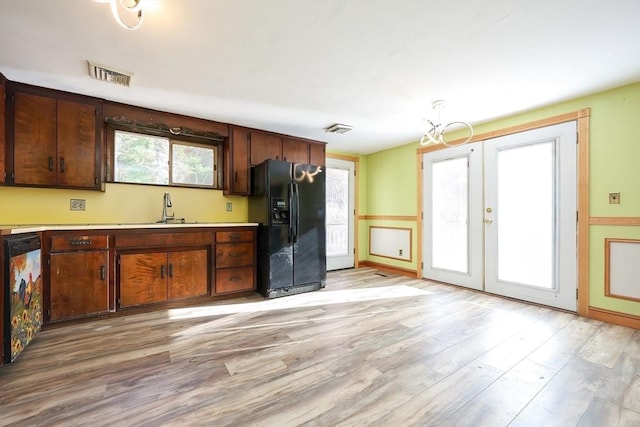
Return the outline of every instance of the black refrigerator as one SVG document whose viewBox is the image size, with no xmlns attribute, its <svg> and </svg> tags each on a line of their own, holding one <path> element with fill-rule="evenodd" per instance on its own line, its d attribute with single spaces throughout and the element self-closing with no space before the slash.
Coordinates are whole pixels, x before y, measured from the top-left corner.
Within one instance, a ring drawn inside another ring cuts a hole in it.
<svg viewBox="0 0 640 427">
<path fill-rule="evenodd" d="M 325 171 L 323 166 L 293 163 L 275 160 L 268 160 L 252 168 L 252 194 L 249 199 L 249 221 L 258 223 L 258 291 L 267 298 L 272 298 L 312 291 L 325 287 L 326 279 L 325 191 Z"/>
</svg>

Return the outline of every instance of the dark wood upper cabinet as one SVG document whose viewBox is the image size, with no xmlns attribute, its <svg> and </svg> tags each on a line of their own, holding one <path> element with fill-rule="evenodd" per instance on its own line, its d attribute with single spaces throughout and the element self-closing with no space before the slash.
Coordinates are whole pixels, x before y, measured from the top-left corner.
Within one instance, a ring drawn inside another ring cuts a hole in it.
<svg viewBox="0 0 640 427">
<path fill-rule="evenodd" d="M 283 149 L 283 160 L 293 163 L 308 164 L 309 162 L 309 143 L 305 141 L 287 137 L 284 137 L 282 145 Z"/>
<path fill-rule="evenodd" d="M 326 151 L 325 153 L 326 145 L 323 143 L 319 143 L 309 142 L 309 164 L 325 166 L 326 162 Z"/>
<path fill-rule="evenodd" d="M 258 131 L 251 131 L 250 136 L 250 162 L 251 166 L 257 165 L 269 159 L 283 160 L 282 153 L 282 137 L 276 135 L 265 133 Z"/>
<path fill-rule="evenodd" d="M 14 119 L 13 164 L 14 176 L 12 181 L 16 184 L 53 185 L 57 184 L 57 162 L 56 149 L 57 137 L 56 133 L 57 101 L 53 98 L 17 92 L 14 96 Z"/>
<path fill-rule="evenodd" d="M 98 122 L 100 106 L 99 102 L 82 97 L 59 93 L 50 90 L 24 89 L 19 85 L 11 92 L 13 117 L 12 126 L 13 135 L 11 147 L 12 158 L 8 159 L 9 165 L 6 172 L 11 172 L 12 178 L 9 182 L 18 185 L 62 187 L 68 188 L 101 189 L 101 163 L 102 156 L 101 127 Z"/>
<path fill-rule="evenodd" d="M 5 109 L 6 101 L 6 80 L 4 76 L 0 73 L 0 183 L 5 183 L 5 165 L 6 143 L 6 128 L 5 123 L 6 107 Z"/>
<path fill-rule="evenodd" d="M 225 175 L 224 194 L 250 195 L 250 167 L 249 160 L 250 130 L 242 128 L 231 127 L 229 140 L 225 143 Z"/>
</svg>

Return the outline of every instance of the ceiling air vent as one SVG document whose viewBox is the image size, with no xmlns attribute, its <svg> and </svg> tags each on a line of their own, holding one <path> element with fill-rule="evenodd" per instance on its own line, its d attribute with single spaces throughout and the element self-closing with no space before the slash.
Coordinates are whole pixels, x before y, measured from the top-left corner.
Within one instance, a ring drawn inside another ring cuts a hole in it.
<svg viewBox="0 0 640 427">
<path fill-rule="evenodd" d="M 130 82 L 133 75 L 133 73 L 126 72 L 121 70 L 112 69 L 105 66 L 88 61 L 88 68 L 90 77 L 99 80 L 111 83 L 119 84 L 128 87 L 130 86 Z"/>
<path fill-rule="evenodd" d="M 342 124 L 334 124 L 330 126 L 326 128 L 325 127 L 325 132 L 342 134 L 351 131 L 353 128 L 353 126 L 346 125 Z"/>
</svg>

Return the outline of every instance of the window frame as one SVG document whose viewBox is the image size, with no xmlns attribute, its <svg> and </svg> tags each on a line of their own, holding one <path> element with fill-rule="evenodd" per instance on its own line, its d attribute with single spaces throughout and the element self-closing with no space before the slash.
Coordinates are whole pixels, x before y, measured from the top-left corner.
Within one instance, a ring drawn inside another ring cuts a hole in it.
<svg viewBox="0 0 640 427">
<path fill-rule="evenodd" d="M 171 187 L 194 188 L 223 190 L 223 166 L 224 162 L 223 153 L 223 141 L 213 141 L 196 137 L 170 134 L 165 132 L 134 128 L 109 123 L 106 127 L 105 174 L 105 182 L 109 183 Z M 125 132 L 147 136 L 163 138 L 167 139 L 169 145 L 168 150 L 168 166 L 169 180 L 168 184 L 142 183 L 115 180 L 115 136 L 117 131 Z M 178 183 L 172 182 L 172 168 L 173 144 L 178 145 L 212 149 L 214 161 L 213 170 L 213 185 L 202 185 Z"/>
</svg>

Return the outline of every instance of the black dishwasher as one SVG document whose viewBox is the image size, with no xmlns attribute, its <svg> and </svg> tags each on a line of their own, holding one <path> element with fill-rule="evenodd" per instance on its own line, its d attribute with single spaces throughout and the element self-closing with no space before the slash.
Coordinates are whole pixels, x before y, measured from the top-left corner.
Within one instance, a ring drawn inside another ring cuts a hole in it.
<svg viewBox="0 0 640 427">
<path fill-rule="evenodd" d="M 9 363 L 14 361 L 41 329 L 43 318 L 42 277 L 41 258 L 41 243 L 39 235 L 34 232 L 5 237 L 5 261 L 3 266 L 5 274 L 5 295 L 2 296 L 5 302 L 4 337 L 4 362 Z"/>
</svg>

